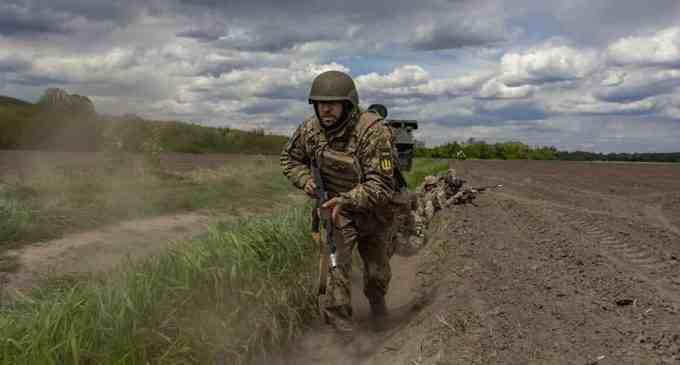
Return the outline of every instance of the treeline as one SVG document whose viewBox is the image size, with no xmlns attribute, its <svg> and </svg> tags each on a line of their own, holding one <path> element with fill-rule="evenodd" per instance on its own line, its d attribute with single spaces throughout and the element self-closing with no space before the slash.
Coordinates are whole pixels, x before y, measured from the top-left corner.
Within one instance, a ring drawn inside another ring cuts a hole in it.
<svg viewBox="0 0 680 365">
<path fill-rule="evenodd" d="M 559 160 L 584 161 L 617 161 L 640 162 L 680 162 L 680 152 L 668 153 L 609 153 L 605 154 L 601 153 L 596 153 L 581 151 L 572 151 L 574 152 L 561 151 L 559 154 Z"/>
<path fill-rule="evenodd" d="M 121 117 L 95 116 L 44 109 L 37 105 L 6 98 L 0 100 L 0 149 L 31 149 L 73 151 L 98 151 L 114 149 L 127 152 L 143 152 L 150 140 L 159 144 L 163 151 L 193 153 L 232 153 L 279 154 L 287 141 L 287 137 L 268 134 L 262 130 L 246 131 L 228 128 L 209 127 L 181 122 L 148 121 L 135 116 Z"/>
<path fill-rule="evenodd" d="M 544 160 L 589 161 L 614 161 L 637 162 L 680 162 L 680 152 L 670 153 L 598 153 L 579 151 L 560 151 L 553 147 L 532 147 L 520 142 L 512 142 L 489 144 L 480 140 L 470 139 L 464 143 L 453 142 L 432 148 L 422 147 L 415 148 L 415 157 L 441 158 L 499 159 L 506 160 L 517 159 Z"/>
<path fill-rule="evenodd" d="M 416 148 L 415 153 L 415 157 L 440 158 L 462 158 L 485 159 L 501 159 L 505 160 L 516 159 L 549 160 L 556 160 L 559 156 L 559 151 L 553 147 L 539 147 L 533 148 L 520 142 L 510 142 L 490 144 L 483 141 L 479 141 L 471 139 L 463 143 L 453 142 L 443 145 L 431 148 L 423 147 Z"/>
</svg>

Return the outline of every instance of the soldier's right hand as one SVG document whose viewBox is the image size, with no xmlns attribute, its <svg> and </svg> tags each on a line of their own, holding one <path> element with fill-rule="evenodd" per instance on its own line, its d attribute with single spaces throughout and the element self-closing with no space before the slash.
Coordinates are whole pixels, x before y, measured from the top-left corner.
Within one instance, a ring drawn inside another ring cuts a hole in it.
<svg viewBox="0 0 680 365">
<path fill-rule="evenodd" d="M 306 183 L 304 187 L 304 192 L 310 197 L 315 199 L 318 198 L 317 192 L 316 190 L 317 188 L 315 183 L 313 179 L 311 177 Z"/>
</svg>

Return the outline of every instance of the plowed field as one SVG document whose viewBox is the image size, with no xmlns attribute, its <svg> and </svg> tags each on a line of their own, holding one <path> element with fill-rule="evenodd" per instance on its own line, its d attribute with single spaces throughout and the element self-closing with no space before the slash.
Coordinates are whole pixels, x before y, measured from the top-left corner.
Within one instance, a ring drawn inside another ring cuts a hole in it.
<svg viewBox="0 0 680 365">
<path fill-rule="evenodd" d="M 473 205 L 458 206 L 439 212 L 430 226 L 431 242 L 415 257 L 393 259 L 394 280 L 390 292 L 392 319 L 380 332 L 368 325 L 363 298 L 354 299 L 359 311 L 360 328 L 353 340 L 343 343 L 321 329 L 313 330 L 291 348 L 280 362 L 293 364 L 680 364 L 680 165 L 662 164 L 621 164 L 521 161 L 463 161 L 454 165 L 471 186 L 503 184 L 503 189 L 484 192 Z"/>
</svg>

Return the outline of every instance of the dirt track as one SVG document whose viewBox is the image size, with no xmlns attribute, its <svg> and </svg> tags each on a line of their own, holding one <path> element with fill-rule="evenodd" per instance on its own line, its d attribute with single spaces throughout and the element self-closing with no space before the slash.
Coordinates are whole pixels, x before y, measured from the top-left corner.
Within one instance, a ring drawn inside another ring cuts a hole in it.
<svg viewBox="0 0 680 365">
<path fill-rule="evenodd" d="M 281 363 L 298 364 L 680 364 L 680 166 L 663 164 L 617 164 L 517 161 L 465 161 L 456 166 L 459 172 L 471 185 L 504 184 L 503 190 L 486 192 L 477 201 L 477 206 L 458 206 L 440 213 L 433 221 L 430 244 L 417 257 L 393 260 L 395 276 L 390 293 L 393 316 L 388 330 L 378 332 L 371 328 L 365 314 L 359 316 L 361 329 L 350 344 L 340 344 L 332 334 L 319 329 L 312 330 L 292 347 Z M 365 313 L 365 303 L 357 302 L 361 309 Z"/>
</svg>

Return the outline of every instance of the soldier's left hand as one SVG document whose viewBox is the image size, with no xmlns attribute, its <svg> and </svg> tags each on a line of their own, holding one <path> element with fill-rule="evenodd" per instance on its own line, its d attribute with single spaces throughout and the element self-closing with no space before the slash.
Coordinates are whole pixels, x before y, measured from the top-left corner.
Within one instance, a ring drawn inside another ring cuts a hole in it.
<svg viewBox="0 0 680 365">
<path fill-rule="evenodd" d="M 331 209 L 331 218 L 335 225 L 337 226 L 338 224 L 337 217 L 340 212 L 343 208 L 346 203 L 343 199 L 339 197 L 336 197 L 331 199 L 322 205 L 322 208 L 329 209 Z"/>
</svg>

